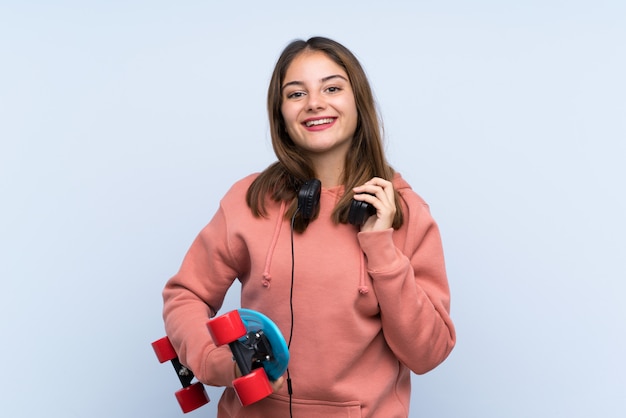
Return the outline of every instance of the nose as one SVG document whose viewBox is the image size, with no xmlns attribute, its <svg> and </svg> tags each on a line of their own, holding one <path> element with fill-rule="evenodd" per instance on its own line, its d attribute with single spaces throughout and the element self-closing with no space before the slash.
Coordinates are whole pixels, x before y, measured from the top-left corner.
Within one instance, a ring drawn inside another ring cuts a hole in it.
<svg viewBox="0 0 626 418">
<path fill-rule="evenodd" d="M 321 110 L 325 108 L 325 102 L 323 97 L 322 94 L 315 92 L 311 92 L 308 94 L 307 109 L 309 111 L 314 111 Z"/>
</svg>

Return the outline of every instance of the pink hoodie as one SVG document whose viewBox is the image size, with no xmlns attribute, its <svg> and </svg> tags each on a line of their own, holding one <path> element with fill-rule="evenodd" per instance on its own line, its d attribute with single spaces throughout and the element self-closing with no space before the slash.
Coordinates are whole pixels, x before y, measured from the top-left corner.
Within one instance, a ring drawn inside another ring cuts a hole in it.
<svg viewBox="0 0 626 418">
<path fill-rule="evenodd" d="M 319 215 L 303 234 L 294 234 L 295 268 L 293 297 L 294 327 L 289 370 L 293 385 L 293 417 L 354 417 L 385 418 L 408 416 L 410 396 L 410 370 L 422 375 L 440 364 L 450 353 L 455 343 L 455 331 L 449 315 L 450 298 L 439 231 L 426 204 L 397 173 L 393 183 L 401 196 L 405 222 L 398 231 L 360 232 L 352 225 L 332 223 L 330 215 L 344 188 L 322 189 Z M 277 323 L 284 336 L 288 339 L 291 321 L 289 298 L 291 279 L 291 248 L 289 220 L 284 219 L 286 204 L 270 202 L 267 218 L 254 218 L 245 201 L 246 190 L 257 175 L 251 175 L 235 184 L 224 197 L 215 216 L 196 238 L 183 261 L 180 271 L 167 282 L 163 293 L 166 330 L 182 362 L 191 368 L 199 380 L 209 385 L 227 386 L 219 405 L 219 417 L 289 417 L 287 384 L 277 393 L 243 409 L 233 392 L 234 366 L 228 346 L 215 347 L 204 324 L 221 309 L 225 294 L 236 278 L 242 283 L 241 306 L 263 312 Z"/>
</svg>

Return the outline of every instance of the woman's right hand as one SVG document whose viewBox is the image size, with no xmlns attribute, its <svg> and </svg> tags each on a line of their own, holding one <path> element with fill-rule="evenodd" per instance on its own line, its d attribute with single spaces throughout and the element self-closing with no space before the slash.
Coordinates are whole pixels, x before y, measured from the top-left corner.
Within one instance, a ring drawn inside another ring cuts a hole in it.
<svg viewBox="0 0 626 418">
<path fill-rule="evenodd" d="M 273 389 L 274 394 L 275 393 L 279 391 L 282 387 L 284 383 L 285 379 L 284 376 L 280 376 L 276 381 L 271 381 L 270 383 Z"/>
</svg>

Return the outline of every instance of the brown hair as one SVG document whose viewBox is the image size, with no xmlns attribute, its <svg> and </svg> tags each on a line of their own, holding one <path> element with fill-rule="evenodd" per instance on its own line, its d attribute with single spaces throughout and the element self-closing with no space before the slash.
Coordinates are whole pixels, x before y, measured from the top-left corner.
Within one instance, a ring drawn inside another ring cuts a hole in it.
<svg viewBox="0 0 626 418">
<path fill-rule="evenodd" d="M 314 37 L 307 40 L 295 40 L 284 49 L 275 66 L 268 89 L 267 103 L 271 137 L 273 148 L 278 160 L 263 171 L 251 185 L 247 192 L 246 201 L 255 216 L 262 216 L 266 214 L 265 199 L 269 196 L 272 200 L 290 202 L 290 206 L 286 213 L 286 218 L 291 218 L 297 209 L 297 192 L 304 182 L 315 177 L 314 169 L 307 155 L 292 141 L 287 132 L 281 109 L 282 103 L 282 86 L 287 70 L 294 59 L 304 51 L 318 51 L 322 52 L 346 71 L 353 90 L 358 116 L 357 125 L 352 142 L 345 161 L 342 182 L 346 191 L 337 204 L 333 212 L 333 220 L 338 223 L 346 223 L 352 195 L 349 191 L 354 187 L 365 183 L 373 177 L 378 177 L 391 181 L 395 172 L 387 162 L 384 154 L 381 129 L 372 91 L 365 73 L 358 60 L 347 48 L 335 41 L 322 37 Z M 393 224 L 395 230 L 402 225 L 403 219 L 399 196 L 396 191 L 396 214 Z M 294 223 L 294 229 L 298 232 L 304 232 L 309 222 L 297 214 Z"/>
</svg>

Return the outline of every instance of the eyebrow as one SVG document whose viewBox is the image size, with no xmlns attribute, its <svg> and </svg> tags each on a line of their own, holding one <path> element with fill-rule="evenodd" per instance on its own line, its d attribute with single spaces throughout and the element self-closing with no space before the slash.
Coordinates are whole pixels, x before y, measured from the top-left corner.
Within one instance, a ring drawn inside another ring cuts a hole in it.
<svg viewBox="0 0 626 418">
<path fill-rule="evenodd" d="M 349 80 L 345 77 L 339 74 L 333 74 L 335 75 L 330 75 L 325 77 L 320 80 L 322 83 L 326 82 L 335 78 L 339 78 L 347 81 Z M 295 80 L 297 81 L 291 81 L 287 83 L 286 83 L 281 87 L 281 91 L 285 89 L 287 87 L 293 85 L 299 86 L 304 85 L 304 82 Z"/>
</svg>

